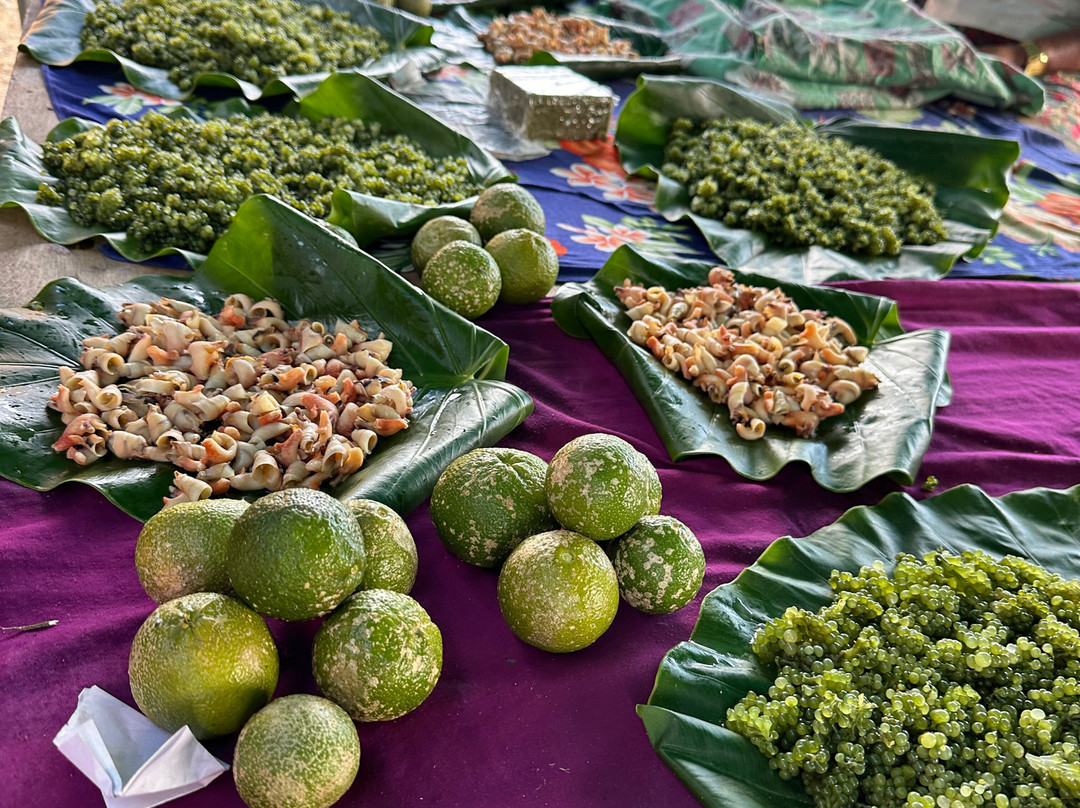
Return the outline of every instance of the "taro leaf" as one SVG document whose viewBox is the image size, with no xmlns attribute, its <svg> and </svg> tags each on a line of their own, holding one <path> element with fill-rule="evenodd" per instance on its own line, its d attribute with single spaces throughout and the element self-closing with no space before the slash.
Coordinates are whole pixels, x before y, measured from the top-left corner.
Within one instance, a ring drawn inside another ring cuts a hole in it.
<svg viewBox="0 0 1080 808">
<path fill-rule="evenodd" d="M 425 498 L 444 467 L 466 450 L 496 442 L 531 413 L 532 400 L 521 390 L 503 381 L 508 355 L 507 344 L 427 297 L 424 293 L 337 235 L 331 227 L 303 215 L 271 197 L 255 196 L 241 207 L 232 229 L 215 246 L 207 260 L 188 281 L 151 275 L 109 289 L 95 289 L 68 278 L 48 284 L 27 309 L 0 311 L 0 475 L 36 490 L 50 490 L 68 479 L 90 484 L 131 515 L 144 520 L 157 511 L 174 475 L 171 465 L 109 459 L 81 468 L 49 448 L 64 428 L 58 416 L 44 405 L 58 384 L 57 367 L 77 365 L 82 338 L 121 330 L 115 315 L 124 301 L 156 299 L 163 295 L 184 300 L 216 314 L 228 292 L 277 297 L 289 318 L 319 317 L 332 327 L 334 318 L 355 319 L 371 334 L 383 333 L 395 344 L 389 361 L 419 388 L 408 429 L 382 440 L 360 471 L 329 492 L 340 498 L 375 497 L 404 514 Z"/>
<path fill-rule="evenodd" d="M 291 85 L 274 79 L 263 88 L 230 74 L 220 73 L 199 73 L 194 78 L 194 87 L 185 92 L 169 79 L 169 70 L 141 64 L 107 49 L 83 49 L 80 38 L 85 16 L 96 4 L 96 0 L 50 0 L 36 18 L 20 47 L 42 63 L 52 65 L 67 65 L 77 61 L 110 62 L 118 64 L 131 84 L 143 91 L 169 99 L 186 99 L 199 88 L 216 87 L 239 92 L 251 100 L 293 91 Z M 407 61 L 413 60 L 422 71 L 430 71 L 445 62 L 445 55 L 431 44 L 433 29 L 423 18 L 366 0 L 298 0 L 301 4 L 323 6 L 336 11 L 348 13 L 356 24 L 373 27 L 390 46 L 390 53 L 352 70 L 379 77 L 389 76 Z M 290 77 L 301 81 L 306 80 L 310 89 L 329 73 Z"/>
<path fill-rule="evenodd" d="M 462 156 L 466 160 L 471 181 L 483 186 L 512 176 L 493 155 L 438 121 L 395 92 L 371 78 L 353 73 L 333 74 L 296 106 L 300 114 L 317 121 L 329 115 L 380 122 L 385 133 L 405 133 L 433 156 Z M 27 212 L 35 229 L 49 240 L 67 245 L 100 235 L 125 258 L 134 262 L 179 252 L 192 266 L 198 266 L 206 257 L 198 253 L 169 246 L 157 251 L 147 251 L 125 234 L 76 224 L 64 209 L 36 203 L 39 184 L 57 182 L 44 169 L 40 147 L 25 136 L 13 117 L 0 121 L 0 207 L 20 206 Z M 397 202 L 357 193 L 340 191 L 335 194 L 329 220 L 350 230 L 362 245 L 383 235 L 413 232 L 428 219 L 448 213 L 460 213 L 471 209 L 475 196 L 458 203 L 430 206 Z M 52 141 L 68 138 L 97 124 L 71 117 L 59 123 L 47 136 Z M 209 113 L 222 116 L 251 110 L 239 98 L 210 109 Z M 195 116 L 183 107 L 171 114 Z"/>
<path fill-rule="evenodd" d="M 831 491 L 852 491 L 884 473 L 907 485 L 912 483 L 930 440 L 934 411 L 952 398 L 945 368 L 950 336 L 943 330 L 902 331 L 894 302 L 886 298 L 821 287 L 808 287 L 736 271 L 738 281 L 769 287 L 778 286 L 802 307 L 822 310 L 849 322 L 861 343 L 871 347 L 866 363 L 880 378 L 879 389 L 865 393 L 841 415 L 824 420 L 813 439 L 803 439 L 783 427 L 770 427 L 763 438 L 749 442 L 737 436 L 725 405 L 715 403 L 679 375 L 665 369 L 647 350 L 634 344 L 626 334 L 631 320 L 612 290 L 625 279 L 675 290 L 706 283 L 707 265 L 693 262 L 664 264 L 651 261 L 627 246 L 617 249 L 592 280 L 584 284 L 566 284 L 551 303 L 554 320 L 567 334 L 593 338 L 626 379 L 651 419 L 673 461 L 694 455 L 721 455 L 739 474 L 757 480 L 770 479 L 791 461 L 807 462 L 815 481 Z"/>
<path fill-rule="evenodd" d="M 976 257 L 997 230 L 998 221 L 1008 196 L 1006 175 L 1020 153 L 1016 141 L 945 132 L 840 120 L 818 127 L 818 131 L 874 149 L 904 169 L 928 179 L 936 186 L 935 204 L 945 219 L 949 239 L 932 246 L 904 246 L 898 256 L 855 256 L 820 247 L 794 248 L 777 246 L 762 232 L 725 227 L 721 222 L 690 213 L 690 194 L 682 184 L 660 175 L 655 205 L 669 221 L 688 216 L 701 231 L 712 249 L 727 265 L 762 272 L 779 279 L 810 284 L 843 279 L 908 278 L 936 278 L 946 275 L 960 257 Z M 774 123 L 801 119 L 797 110 L 786 103 L 711 79 L 644 76 L 619 115 L 615 137 L 624 166 L 630 172 L 656 179 L 664 160 L 664 149 L 673 120 L 683 116 L 697 121 L 729 117 L 746 117 Z"/>
<path fill-rule="evenodd" d="M 777 671 L 759 662 L 749 646 L 756 629 L 791 606 L 815 610 L 832 600 L 827 578 L 834 569 L 852 571 L 880 559 L 891 569 L 899 552 L 919 555 L 942 549 L 953 553 L 980 549 L 994 556 L 1013 554 L 1029 559 L 1066 578 L 1080 577 L 1080 485 L 1067 490 L 1031 489 L 992 498 L 976 486 L 963 485 L 921 502 L 899 492 L 889 494 L 877 506 L 852 508 L 832 524 L 802 539 L 780 538 L 732 582 L 718 587 L 706 596 L 690 639 L 674 647 L 663 659 L 648 704 L 637 707 L 655 750 L 708 808 L 774 808 L 779 805 L 812 808 L 813 803 L 798 780 L 784 781 L 768 766 L 765 758 L 747 739 L 722 727 L 727 709 L 751 691 L 765 692 Z"/>
</svg>

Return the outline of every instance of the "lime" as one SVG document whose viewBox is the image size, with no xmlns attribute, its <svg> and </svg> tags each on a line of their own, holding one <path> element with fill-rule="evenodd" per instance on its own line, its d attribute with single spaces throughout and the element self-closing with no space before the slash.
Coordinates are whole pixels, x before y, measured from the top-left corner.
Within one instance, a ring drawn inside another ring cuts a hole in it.
<svg viewBox="0 0 1080 808">
<path fill-rule="evenodd" d="M 418 559 L 415 541 L 404 520 L 391 508 L 374 500 L 362 499 L 345 502 L 362 531 L 366 557 L 364 576 L 361 585 L 363 589 L 387 589 L 407 594 L 411 591 L 417 574 Z"/>
<path fill-rule="evenodd" d="M 445 245 L 429 260 L 421 277 L 421 287 L 430 295 L 464 317 L 473 319 L 487 312 L 497 301 L 501 287 L 501 280 L 498 267 L 493 258 L 481 247 L 466 241 L 458 240 Z"/>
<path fill-rule="evenodd" d="M 171 733 L 187 724 L 197 739 L 204 739 L 237 731 L 250 716 L 266 704 L 276 687 L 279 669 L 278 653 L 263 618 L 236 600 L 218 593 L 192 593 L 160 605 L 143 623 L 133 641 L 129 659 L 129 676 L 132 695 L 141 711 L 156 724 Z"/>
<path fill-rule="evenodd" d="M 439 537 L 447 548 L 460 559 L 480 567 L 491 567 L 500 563 L 521 540 L 528 536 L 557 527 L 548 507 L 543 487 L 547 464 L 540 458 L 527 452 L 506 448 L 480 448 L 455 459 L 441 475 L 432 492 L 430 504 L 431 517 Z"/>
<path fill-rule="evenodd" d="M 345 506 L 324 492 L 303 488 L 294 488 L 271 493 L 258 500 L 237 520 L 229 539 L 227 558 L 228 571 L 236 594 L 260 613 L 288 620 L 302 620 L 325 614 L 332 610 L 360 584 L 364 569 L 365 555 L 363 538 L 356 520 Z"/>
<path fill-rule="evenodd" d="M 498 233 L 486 244 L 485 249 L 492 255 L 499 267 L 502 284 L 499 300 L 507 303 L 523 304 L 536 302 L 547 295 L 557 279 L 559 268 L 558 257 L 550 242 L 542 235 L 524 228 L 517 228 Z"/>
<path fill-rule="evenodd" d="M 550 652 L 570 652 L 589 646 L 606 631 L 615 617 L 619 599 L 618 584 L 612 564 L 598 544 L 581 535 L 567 530 L 554 530 L 529 537 L 520 543 L 503 564 L 498 581 L 498 599 L 502 615 L 516 636 L 534 646 Z"/>
<path fill-rule="evenodd" d="M 411 242 L 410 255 L 413 266 L 422 272 L 433 255 L 446 244 L 456 240 L 465 240 L 478 246 L 482 243 L 478 232 L 467 220 L 454 216 L 447 215 L 434 218 L 422 225 Z"/>
<path fill-rule="evenodd" d="M 404 11 L 420 16 L 426 17 L 431 15 L 433 8 L 432 0 L 397 0 L 396 6 Z"/>
<path fill-rule="evenodd" d="M 433 690 L 441 672 L 443 647 L 441 634 L 424 609 L 408 595 L 386 590 L 366 590 L 353 594 L 323 623 L 315 637 L 313 649 L 313 667 L 316 681 L 321 691 L 344 708 L 355 719 L 361 721 L 389 720 L 402 716 L 419 706 Z"/>
<path fill-rule="evenodd" d="M 565 527 L 598 541 L 614 538 L 627 530 L 649 510 L 650 471 L 651 464 L 627 442 L 611 434 L 593 433 L 575 438 L 560 449 L 549 464 L 545 484 L 549 504 L 556 519 Z"/>
<path fill-rule="evenodd" d="M 190 593 L 204 591 L 227 593 L 232 589 L 226 565 L 226 553 L 229 536 L 236 519 L 250 506 L 244 500 L 207 499 L 193 502 L 178 503 L 157 513 L 146 522 L 139 534 L 135 551 L 136 570 L 141 584 L 148 595 L 159 604 Z"/>
<path fill-rule="evenodd" d="M 357 729 L 347 713 L 331 701 L 314 695 L 296 694 L 273 700 L 248 720 L 238 736 L 233 759 L 233 776 L 239 794 L 249 808 L 327 808 L 338 800 L 352 784 L 358 770 L 361 752 Z"/>
<path fill-rule="evenodd" d="M 647 484 L 646 501 L 647 502 L 646 515 L 658 515 L 661 508 L 662 496 L 662 485 L 658 474 L 655 468 L 644 454 L 638 453 L 646 470 L 646 480 Z"/>
<path fill-rule="evenodd" d="M 673 517 L 653 515 L 644 517 L 627 532 L 614 541 L 610 551 L 622 596 L 632 607 L 649 614 L 666 614 L 676 611 L 690 602 L 700 590 L 705 570 L 705 558 L 701 545 L 687 526 Z"/>
<path fill-rule="evenodd" d="M 485 243 L 502 231 L 518 228 L 524 228 L 543 235 L 545 228 L 545 218 L 543 210 L 535 198 L 523 186 L 513 183 L 499 183 L 490 187 L 480 194 L 470 215 L 470 221 L 476 228 Z"/>
</svg>

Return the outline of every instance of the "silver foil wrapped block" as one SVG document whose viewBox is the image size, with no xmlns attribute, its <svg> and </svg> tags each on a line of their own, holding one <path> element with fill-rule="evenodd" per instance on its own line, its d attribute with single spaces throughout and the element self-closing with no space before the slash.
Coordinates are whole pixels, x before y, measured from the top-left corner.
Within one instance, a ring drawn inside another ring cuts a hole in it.
<svg viewBox="0 0 1080 808">
<path fill-rule="evenodd" d="M 488 105 L 500 115 L 508 128 L 525 138 L 536 140 L 584 140 L 602 137 L 607 131 L 616 98 L 610 89 L 563 66 L 535 66 L 499 67 L 491 73 Z"/>
</svg>

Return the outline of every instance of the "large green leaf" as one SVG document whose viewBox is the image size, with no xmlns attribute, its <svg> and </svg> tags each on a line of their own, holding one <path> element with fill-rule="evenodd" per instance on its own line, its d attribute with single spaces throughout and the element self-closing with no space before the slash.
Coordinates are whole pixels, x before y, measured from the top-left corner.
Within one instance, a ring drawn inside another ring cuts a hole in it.
<svg viewBox="0 0 1080 808">
<path fill-rule="evenodd" d="M 173 478 L 171 465 L 105 459 L 83 469 L 49 448 L 64 429 L 58 415 L 44 406 L 58 383 L 57 367 L 77 365 L 84 337 L 123 330 L 115 317 L 123 302 L 171 297 L 217 312 L 227 294 L 237 292 L 278 298 L 290 318 L 356 319 L 368 333 L 383 333 L 395 344 L 389 361 L 419 388 L 409 428 L 381 441 L 361 470 L 330 492 L 341 498 L 372 497 L 405 513 L 426 497 L 439 474 L 454 458 L 472 448 L 497 442 L 532 411 L 530 396 L 503 380 L 508 356 L 507 344 L 436 302 L 401 277 L 336 234 L 331 227 L 303 215 L 271 197 L 256 196 L 244 203 L 230 232 L 217 242 L 204 265 L 188 280 L 151 276 L 107 289 L 95 289 L 68 278 L 51 283 L 24 309 L 0 311 L 0 476 L 43 491 L 72 480 L 91 485 L 128 513 L 144 520 L 157 511 Z"/>
<path fill-rule="evenodd" d="M 799 780 L 785 781 L 767 765 L 766 759 L 747 739 L 722 727 L 727 710 L 750 691 L 764 692 L 777 672 L 759 662 L 749 646 L 756 629 L 791 606 L 815 610 L 832 600 L 827 578 L 834 569 L 852 571 L 880 559 L 891 569 L 897 553 L 923 554 L 941 549 L 954 553 L 979 549 L 996 556 L 1013 553 L 1068 578 L 1080 576 L 1080 485 L 1067 490 L 1031 489 L 992 499 L 977 486 L 963 485 L 921 502 L 899 492 L 888 495 L 877 506 L 852 508 L 832 524 L 802 539 L 780 538 L 733 581 L 706 595 L 690 639 L 673 648 L 662 661 L 648 704 L 637 707 L 655 750 L 708 808 L 774 808 L 779 805 L 813 807 Z"/>
<path fill-rule="evenodd" d="M 66 65 L 80 61 L 117 63 L 132 85 L 146 92 L 172 99 L 186 99 L 200 88 L 215 87 L 237 92 L 251 100 L 293 91 L 291 84 L 276 79 L 263 88 L 228 73 L 199 73 L 194 78 L 194 87 L 186 93 L 169 79 L 167 69 L 144 65 L 106 49 L 82 49 L 80 35 L 86 14 L 94 8 L 97 0 L 49 0 L 36 18 L 20 47 L 46 65 Z M 390 46 L 390 53 L 353 70 L 373 76 L 389 76 L 410 59 L 424 72 L 433 70 L 445 61 L 447 55 L 431 44 L 433 28 L 422 18 L 366 0 L 297 0 L 306 5 L 318 5 L 349 14 L 356 24 L 373 27 Z M 305 86 L 312 86 L 329 73 L 295 77 Z"/>
<path fill-rule="evenodd" d="M 932 246 L 904 246 L 898 256 L 854 256 L 819 247 L 801 248 L 779 247 L 761 232 L 726 227 L 718 221 L 690 213 L 690 196 L 685 186 L 661 175 L 658 179 L 656 206 L 669 221 L 688 216 L 701 231 L 714 252 L 731 266 L 762 272 L 780 279 L 812 284 L 841 279 L 906 278 L 937 278 L 945 275 L 960 257 L 976 257 L 995 233 L 1002 210 L 1008 198 L 1007 173 L 1020 154 L 1017 142 L 955 133 L 838 120 L 819 127 L 818 131 L 874 149 L 903 168 L 932 181 L 936 188 L 935 204 L 945 218 L 949 239 Z M 711 79 L 644 76 L 619 115 L 615 139 L 624 165 L 630 172 L 657 179 L 672 122 L 679 117 L 702 120 L 730 117 L 747 117 L 775 123 L 801 119 L 797 110 L 786 103 Z"/>
<path fill-rule="evenodd" d="M 325 79 L 295 106 L 296 113 L 315 121 L 330 116 L 381 122 L 384 132 L 407 134 L 429 153 L 435 156 L 463 156 L 467 162 L 471 180 L 482 187 L 513 176 L 495 157 L 374 79 L 355 73 L 337 73 Z M 135 262 L 178 252 L 193 266 L 198 266 L 206 256 L 186 250 L 170 247 L 155 252 L 143 249 L 124 233 L 108 232 L 104 226 L 95 228 L 78 225 L 63 208 L 43 205 L 36 202 L 39 184 L 57 182 L 45 171 L 40 147 L 24 135 L 14 117 L 0 121 L 0 207 L 20 206 L 27 212 L 35 229 L 49 240 L 67 245 L 100 235 L 124 257 Z M 451 212 L 460 213 L 471 209 L 475 196 L 454 204 L 428 206 L 398 202 L 341 190 L 335 194 L 329 221 L 348 229 L 362 245 L 385 235 L 411 233 L 428 219 Z M 60 122 L 47 136 L 50 141 L 65 139 L 98 124 L 74 118 Z M 239 98 L 206 111 L 209 115 L 222 116 L 245 111 L 245 105 Z M 182 108 L 172 114 L 195 116 L 192 111 Z"/>
<path fill-rule="evenodd" d="M 737 271 L 739 281 L 782 289 L 802 307 L 822 310 L 849 322 L 861 343 L 871 347 L 866 363 L 881 378 L 879 389 L 862 396 L 842 414 L 823 422 L 815 438 L 804 439 L 783 428 L 769 429 L 759 441 L 745 441 L 735 433 L 726 406 L 714 403 L 678 375 L 664 368 L 648 351 L 634 344 L 627 335 L 630 319 L 612 290 L 625 279 L 672 289 L 706 284 L 707 265 L 698 263 L 657 263 L 624 246 L 617 250 L 588 284 L 565 284 L 552 303 L 553 317 L 563 330 L 575 336 L 592 338 L 626 378 L 674 460 L 696 455 L 721 455 L 739 473 L 755 480 L 770 479 L 791 461 L 805 461 L 817 482 L 832 491 L 850 491 L 885 473 L 906 484 L 912 484 L 931 437 L 934 411 L 952 398 L 945 367 L 950 335 L 937 329 L 903 332 L 893 300 L 823 287 L 809 287 Z"/>
</svg>

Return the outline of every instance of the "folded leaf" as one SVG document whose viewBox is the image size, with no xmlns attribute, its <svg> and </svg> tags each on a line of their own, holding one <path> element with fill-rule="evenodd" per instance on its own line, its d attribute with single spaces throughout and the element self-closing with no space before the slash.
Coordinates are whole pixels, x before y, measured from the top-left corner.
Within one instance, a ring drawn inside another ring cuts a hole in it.
<svg viewBox="0 0 1080 808">
<path fill-rule="evenodd" d="M 764 692 L 777 672 L 760 663 L 749 647 L 755 630 L 790 606 L 816 610 L 832 600 L 828 580 L 832 569 L 852 571 L 881 559 L 891 570 L 896 553 L 920 555 L 942 549 L 954 553 L 978 549 L 997 557 L 1010 553 L 1023 557 L 1067 578 L 1080 576 L 1080 557 L 1076 552 L 1080 521 L 1080 485 L 1067 490 L 1033 489 L 992 498 L 976 486 L 962 485 L 919 503 L 903 493 L 890 493 L 877 506 L 852 508 L 832 524 L 802 539 L 780 538 L 733 581 L 707 594 L 689 641 L 681 643 L 664 656 L 648 704 L 637 707 L 655 750 L 708 808 L 773 808 L 778 805 L 813 807 L 799 780 L 783 781 L 747 739 L 722 727 L 727 709 L 751 691 Z"/>
<path fill-rule="evenodd" d="M 935 183 L 935 204 L 944 217 L 949 239 L 930 246 L 904 246 L 898 256 L 855 256 L 820 247 L 794 248 L 775 245 L 766 233 L 727 227 L 720 222 L 691 213 L 689 193 L 683 185 L 660 175 L 656 199 L 657 208 L 671 221 L 687 216 L 700 229 L 713 251 L 729 266 L 763 272 L 775 278 L 809 284 L 842 279 L 906 278 L 935 278 L 944 276 L 961 257 L 976 257 L 995 233 L 1008 193 L 1006 175 L 1020 154 L 1017 142 L 948 132 L 838 120 L 816 128 L 819 132 L 873 149 L 899 166 Z M 801 119 L 797 110 L 786 103 L 711 79 L 644 76 L 619 115 L 615 138 L 624 166 L 629 172 L 656 178 L 664 160 L 664 149 L 672 123 L 678 116 L 700 121 L 722 118 L 747 118 L 774 123 Z"/>
<path fill-rule="evenodd" d="M 83 49 L 80 37 L 86 14 L 95 7 L 97 0 L 50 0 L 37 16 L 20 47 L 40 62 L 51 65 L 67 65 L 78 61 L 111 62 L 119 65 L 128 81 L 140 90 L 169 99 L 186 99 L 201 87 L 215 87 L 240 92 L 249 101 L 293 91 L 288 83 L 276 79 L 262 87 L 226 73 L 200 73 L 195 76 L 193 89 L 184 92 L 171 80 L 167 69 L 145 65 L 106 49 Z M 363 0 L 296 0 L 305 5 L 324 6 L 335 11 L 348 13 L 355 24 L 373 27 L 389 45 L 389 53 L 354 69 L 374 77 L 389 76 L 410 59 L 423 71 L 431 71 L 446 61 L 446 55 L 431 45 L 433 29 L 423 18 L 377 3 Z M 292 78 L 315 85 L 330 73 L 324 73 Z"/>
<path fill-rule="evenodd" d="M 368 333 L 385 335 L 394 345 L 389 361 L 418 387 L 408 429 L 382 440 L 360 470 L 329 492 L 340 498 L 374 497 L 405 514 L 427 496 L 439 474 L 454 458 L 473 448 L 497 442 L 532 411 L 532 400 L 523 391 L 503 381 L 509 349 L 504 342 L 447 309 L 343 238 L 327 225 L 307 217 L 269 196 L 250 198 L 239 210 L 233 227 L 215 246 L 203 266 L 189 279 L 148 276 L 108 289 L 96 289 L 69 278 L 50 283 L 26 309 L 0 310 L 0 475 L 26 486 L 45 491 L 71 479 L 95 487 L 125 511 L 143 520 L 157 512 L 173 478 L 172 465 L 109 458 L 82 468 L 49 448 L 64 429 L 58 414 L 45 408 L 58 383 L 58 366 L 77 366 L 83 338 L 124 330 L 115 316 L 124 302 L 172 297 L 216 314 L 228 294 L 239 292 L 281 300 L 288 318 L 356 319 Z"/>
<path fill-rule="evenodd" d="M 895 303 L 886 298 L 821 287 L 808 287 L 736 271 L 737 281 L 769 287 L 778 286 L 804 308 L 819 309 L 848 321 L 861 343 L 870 347 L 867 364 L 880 378 L 879 389 L 865 393 L 840 415 L 823 421 L 815 438 L 805 439 L 782 427 L 770 427 L 763 438 L 749 442 L 737 436 L 725 405 L 715 403 L 677 374 L 665 369 L 648 350 L 634 344 L 626 334 L 631 320 L 612 290 L 626 279 L 671 290 L 706 284 L 708 266 L 698 263 L 655 263 L 626 246 L 619 248 L 588 284 L 565 284 L 551 304 L 556 324 L 574 336 L 593 338 L 630 384 L 674 461 L 693 455 L 721 455 L 741 474 L 756 480 L 770 479 L 791 461 L 805 461 L 817 482 L 832 491 L 852 491 L 885 473 L 907 485 L 912 483 L 930 440 L 934 412 L 952 397 L 945 371 L 949 334 L 936 328 L 904 333 L 899 323 Z"/>
</svg>

